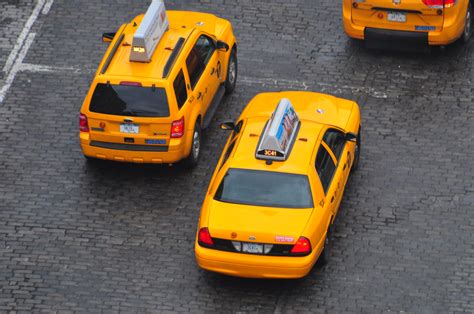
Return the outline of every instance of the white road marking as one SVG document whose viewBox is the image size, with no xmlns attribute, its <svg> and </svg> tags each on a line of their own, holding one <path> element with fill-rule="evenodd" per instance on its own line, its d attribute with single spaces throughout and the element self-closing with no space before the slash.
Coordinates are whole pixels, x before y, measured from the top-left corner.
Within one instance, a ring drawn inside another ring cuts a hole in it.
<svg viewBox="0 0 474 314">
<path fill-rule="evenodd" d="M 2 103 L 4 99 L 6 94 L 13 82 L 17 73 L 20 71 L 23 61 L 35 38 L 36 34 L 35 33 L 31 33 L 27 35 L 27 36 L 22 48 L 19 53 L 15 61 L 10 70 L 6 79 L 5 84 L 0 90 L 0 103 Z"/>
<path fill-rule="evenodd" d="M 45 0 L 38 0 L 37 4 L 34 9 L 31 15 L 25 24 L 23 29 L 20 34 L 14 47 L 9 56 L 3 69 L 4 72 L 7 73 L 9 72 L 14 63 L 18 53 L 22 47 L 34 23 L 37 19 L 44 5 Z"/>
<path fill-rule="evenodd" d="M 34 73 L 66 73 L 68 72 L 72 74 L 77 74 L 85 72 L 78 68 L 72 67 L 61 67 L 45 65 L 33 64 L 23 63 L 20 67 L 20 71 L 22 71 Z"/>
<path fill-rule="evenodd" d="M 43 16 L 44 15 L 47 15 L 49 12 L 54 1 L 55 0 L 47 0 L 47 1 L 42 11 Z"/>
</svg>

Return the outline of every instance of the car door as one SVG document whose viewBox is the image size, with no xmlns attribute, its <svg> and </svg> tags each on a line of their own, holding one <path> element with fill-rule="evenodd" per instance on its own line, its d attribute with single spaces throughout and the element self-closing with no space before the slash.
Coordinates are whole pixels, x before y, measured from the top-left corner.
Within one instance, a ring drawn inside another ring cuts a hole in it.
<svg viewBox="0 0 474 314">
<path fill-rule="evenodd" d="M 349 175 L 350 171 L 351 162 L 353 157 L 348 145 L 346 145 L 347 141 L 346 142 L 345 134 L 339 130 L 331 128 L 326 131 L 323 137 L 323 141 L 329 149 L 329 153 L 331 154 L 336 167 L 333 180 L 335 185 L 334 198 L 335 213 L 337 213 Z"/>
<path fill-rule="evenodd" d="M 335 183 L 333 179 L 336 171 L 336 162 L 332 155 L 329 148 L 326 143 L 322 141 L 317 153 L 316 158 L 315 165 L 316 171 L 318 175 L 325 195 L 325 197 L 320 204 L 325 210 L 329 210 L 334 217 L 337 211 L 336 204 L 336 199 L 337 183 Z"/>
<path fill-rule="evenodd" d="M 192 94 L 190 101 L 195 103 L 201 105 L 203 114 L 206 113 L 219 86 L 219 79 L 217 73 L 217 69 L 218 57 L 216 51 L 215 42 L 208 36 L 201 34 L 186 58 L 186 65 L 189 76 Z"/>
</svg>

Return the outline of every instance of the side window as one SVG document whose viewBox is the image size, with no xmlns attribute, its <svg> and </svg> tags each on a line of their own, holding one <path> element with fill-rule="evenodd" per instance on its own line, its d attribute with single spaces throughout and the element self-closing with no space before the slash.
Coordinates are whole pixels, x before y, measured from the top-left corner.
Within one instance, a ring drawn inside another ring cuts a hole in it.
<svg viewBox="0 0 474 314">
<path fill-rule="evenodd" d="M 315 164 L 317 172 L 320 178 L 325 193 L 327 193 L 329 187 L 332 179 L 335 172 L 336 166 L 333 161 L 330 155 L 324 146 L 325 145 L 321 145 L 318 152 L 316 159 L 316 164 Z"/>
<path fill-rule="evenodd" d="M 202 35 L 197 41 L 194 47 L 193 47 L 186 60 L 187 69 L 190 77 L 191 85 L 193 89 L 199 80 L 207 65 L 211 57 L 215 50 L 214 42 L 209 37 Z"/>
<path fill-rule="evenodd" d="M 186 88 L 186 84 L 184 75 L 182 69 L 178 74 L 176 78 L 173 83 L 173 85 L 175 93 L 178 106 L 180 110 L 184 105 L 185 104 L 188 97 Z"/>
<path fill-rule="evenodd" d="M 333 129 L 329 129 L 325 134 L 323 138 L 323 141 L 327 144 L 334 154 L 337 160 L 340 160 L 340 157 L 346 143 L 344 134 L 340 131 Z"/>
</svg>

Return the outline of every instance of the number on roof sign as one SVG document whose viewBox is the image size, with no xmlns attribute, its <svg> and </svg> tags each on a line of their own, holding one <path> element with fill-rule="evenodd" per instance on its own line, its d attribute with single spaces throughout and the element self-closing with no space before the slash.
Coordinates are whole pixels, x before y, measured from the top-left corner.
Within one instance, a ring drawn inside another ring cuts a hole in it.
<svg viewBox="0 0 474 314">
<path fill-rule="evenodd" d="M 273 150 L 264 150 L 264 154 L 265 156 L 269 156 L 276 157 L 277 156 L 277 152 Z"/>
</svg>

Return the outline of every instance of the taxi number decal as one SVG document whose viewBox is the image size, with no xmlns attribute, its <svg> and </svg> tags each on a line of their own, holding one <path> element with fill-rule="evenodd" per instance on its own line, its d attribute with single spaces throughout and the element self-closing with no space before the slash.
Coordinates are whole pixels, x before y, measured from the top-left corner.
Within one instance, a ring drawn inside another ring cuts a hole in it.
<svg viewBox="0 0 474 314">
<path fill-rule="evenodd" d="M 277 152 L 273 150 L 264 150 L 264 155 L 267 156 L 275 157 L 277 156 Z"/>
<path fill-rule="evenodd" d="M 143 53 L 145 52 L 145 48 L 141 47 L 133 47 L 133 50 L 134 52 Z"/>
</svg>

